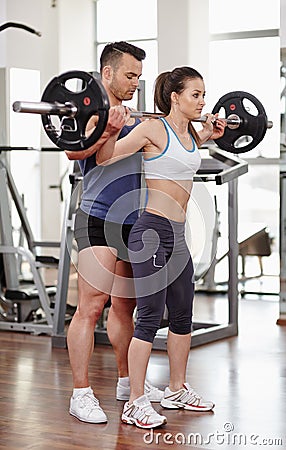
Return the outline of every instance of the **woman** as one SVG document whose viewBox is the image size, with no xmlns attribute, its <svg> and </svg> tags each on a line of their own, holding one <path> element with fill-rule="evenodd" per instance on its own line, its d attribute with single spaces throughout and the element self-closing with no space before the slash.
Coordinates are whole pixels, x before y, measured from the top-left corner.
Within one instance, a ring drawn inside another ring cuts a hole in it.
<svg viewBox="0 0 286 450">
<path fill-rule="evenodd" d="M 202 76 L 195 70 L 189 67 L 177 67 L 173 71 L 160 74 L 156 80 L 154 98 L 156 107 L 165 114 L 164 118 L 147 120 L 136 127 L 128 136 L 116 142 L 117 134 L 103 146 L 97 154 L 97 164 L 110 164 L 143 148 L 145 177 L 148 190 L 148 198 L 145 210 L 132 228 L 129 239 L 129 254 L 134 276 L 138 313 L 135 331 L 129 349 L 128 359 L 131 389 L 129 402 L 124 405 L 122 421 L 143 428 L 153 428 L 166 423 L 166 417 L 158 414 L 144 395 L 144 381 L 153 341 L 161 322 L 166 304 L 168 311 L 169 330 L 167 346 L 170 368 L 170 380 L 161 403 L 161 407 L 173 409 L 182 408 L 187 410 L 208 411 L 214 407 L 214 403 L 203 400 L 186 382 L 186 370 L 191 338 L 192 308 L 194 293 L 193 272 L 193 264 L 184 236 L 186 210 L 193 183 L 193 176 L 200 167 L 201 159 L 198 148 L 210 138 L 215 139 L 222 136 L 226 122 L 211 114 L 206 114 L 207 120 L 203 123 L 200 132 L 195 130 L 190 121 L 200 118 L 204 106 L 205 88 Z M 109 112 L 114 118 L 118 118 L 118 127 L 123 126 L 129 115 L 127 110 L 116 109 Z"/>
</svg>

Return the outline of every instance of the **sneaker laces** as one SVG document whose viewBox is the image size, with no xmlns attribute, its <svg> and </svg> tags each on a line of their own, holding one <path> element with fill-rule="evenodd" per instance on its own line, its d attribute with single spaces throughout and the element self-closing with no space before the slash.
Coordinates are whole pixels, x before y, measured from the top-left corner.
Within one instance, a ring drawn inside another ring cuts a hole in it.
<svg viewBox="0 0 286 450">
<path fill-rule="evenodd" d="M 86 392 L 80 399 L 80 403 L 82 406 L 83 407 L 87 408 L 89 412 L 93 410 L 94 409 L 100 408 L 99 404 L 99 400 L 95 397 L 93 393 L 89 392 Z"/>
<path fill-rule="evenodd" d="M 133 414 L 131 413 L 135 417 L 143 423 L 148 423 L 152 416 L 155 417 L 158 415 L 151 405 L 148 405 L 140 407 L 136 406 L 135 406 Z"/>
<path fill-rule="evenodd" d="M 201 398 L 195 391 L 195 390 L 188 386 L 184 385 L 184 390 L 182 390 L 182 395 L 181 393 L 180 399 L 183 403 L 190 404 L 199 404 L 201 400 Z"/>
<path fill-rule="evenodd" d="M 142 422 L 148 424 L 149 422 L 149 418 L 152 422 L 152 415 L 154 420 L 156 418 L 160 415 L 154 410 L 154 409 L 151 404 L 146 398 L 142 396 L 136 401 L 130 404 L 127 403 L 124 409 L 126 414 L 132 417 L 132 416 Z"/>
</svg>

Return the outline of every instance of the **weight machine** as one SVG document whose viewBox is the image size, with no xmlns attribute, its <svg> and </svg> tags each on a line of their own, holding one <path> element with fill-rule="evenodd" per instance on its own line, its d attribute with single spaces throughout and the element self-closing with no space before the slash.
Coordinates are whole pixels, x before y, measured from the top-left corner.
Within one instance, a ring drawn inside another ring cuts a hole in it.
<svg viewBox="0 0 286 450">
<path fill-rule="evenodd" d="M 54 335 L 54 317 L 61 314 L 64 326 L 72 317 L 73 309 L 66 306 L 70 267 L 70 254 L 68 264 L 63 266 L 65 259 L 62 254 L 66 248 L 66 243 L 70 242 L 69 251 L 72 251 L 72 243 L 73 235 L 69 218 L 65 216 L 62 228 L 62 237 L 61 242 L 45 241 L 39 241 L 35 240 L 26 212 L 25 206 L 16 186 L 7 161 L 6 153 L 10 151 L 30 151 L 29 147 L 1 147 L 0 152 L 0 330 L 20 331 L 42 334 Z M 12 203 L 15 207 L 21 224 L 21 241 L 17 246 L 14 242 L 13 227 L 11 213 Z M 46 285 L 42 271 L 49 269 L 58 269 L 57 285 Z M 59 257 L 41 255 L 40 249 L 51 248 L 58 249 L 60 253 Z M 75 197 L 72 193 L 69 202 L 74 212 L 78 204 L 72 203 Z M 28 277 L 22 273 L 22 264 L 26 264 L 28 268 Z M 40 151 L 56 151 L 60 149 L 45 147 Z M 64 292 L 64 297 L 60 298 L 58 294 Z M 77 185 L 74 180 L 72 186 Z"/>
<path fill-rule="evenodd" d="M 38 255 L 37 248 L 42 247 L 59 247 L 59 243 L 53 242 L 35 241 L 22 199 L 17 189 L 8 165 L 5 152 L 13 148 L 0 148 L 0 248 L 2 271 L 0 286 L 1 290 L 0 305 L 0 330 L 10 330 L 31 332 L 37 334 L 43 333 L 52 334 L 53 318 L 52 306 L 56 293 L 56 286 L 45 286 L 40 269 L 52 266 L 56 267 L 59 261 L 55 258 Z M 27 243 L 27 249 L 22 245 L 14 245 L 13 229 L 11 215 L 11 205 L 13 201 L 21 222 L 21 230 Z M 21 266 L 23 262 L 27 263 L 32 276 L 32 280 L 24 278 L 21 272 Z M 36 312 L 41 308 L 42 312 L 39 316 Z"/>
<path fill-rule="evenodd" d="M 201 168 L 194 178 L 195 182 L 212 182 L 218 185 L 228 184 L 228 213 L 229 247 L 228 261 L 229 267 L 228 294 L 228 306 L 229 320 L 227 324 L 207 323 L 194 323 L 194 329 L 192 333 L 192 346 L 194 346 L 237 335 L 238 331 L 238 287 L 237 262 L 238 258 L 237 225 L 238 214 L 237 205 L 237 186 L 238 178 L 249 170 L 247 163 L 236 156 L 212 146 L 208 149 L 210 157 L 203 158 Z M 66 348 L 65 323 L 64 318 L 69 276 L 70 258 L 73 236 L 73 219 L 78 201 L 78 194 L 80 190 L 81 176 L 78 172 L 72 176 L 72 194 L 66 208 L 65 223 L 62 234 L 59 273 L 59 281 L 56 295 L 52 341 L 54 347 Z M 155 338 L 153 346 L 156 349 L 166 349 L 166 329 L 161 328 Z M 95 339 L 98 344 L 109 344 L 106 330 L 101 323 L 95 330 Z"/>
</svg>

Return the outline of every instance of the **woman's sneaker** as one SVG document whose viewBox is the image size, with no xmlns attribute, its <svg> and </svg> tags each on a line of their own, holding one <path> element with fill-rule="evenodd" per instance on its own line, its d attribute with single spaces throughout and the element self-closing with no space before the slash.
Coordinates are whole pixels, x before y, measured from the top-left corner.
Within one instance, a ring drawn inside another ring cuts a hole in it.
<svg viewBox="0 0 286 450">
<path fill-rule="evenodd" d="M 210 411 L 215 407 L 214 402 L 206 401 L 195 392 L 188 383 L 185 383 L 181 389 L 173 393 L 167 386 L 164 393 L 164 397 L 161 401 L 161 406 L 168 409 L 175 409 L 182 408 L 187 410 L 198 411 Z"/>
<path fill-rule="evenodd" d="M 156 402 L 160 403 L 164 396 L 164 391 L 161 390 L 154 386 L 148 381 L 146 380 L 144 384 L 144 393 L 148 398 L 150 402 Z M 123 386 L 118 380 L 116 390 L 116 398 L 117 400 L 128 401 L 130 396 L 130 386 Z"/>
<path fill-rule="evenodd" d="M 84 422 L 95 423 L 103 423 L 107 422 L 107 417 L 104 412 L 99 405 L 98 399 L 94 395 L 92 390 L 89 386 L 88 390 L 84 390 L 83 394 L 81 393 L 75 396 L 73 395 L 70 400 L 70 406 L 69 413 Z"/>
<path fill-rule="evenodd" d="M 123 411 L 121 418 L 122 422 L 133 425 L 133 424 L 140 428 L 146 429 L 155 428 L 167 423 L 166 417 L 159 414 L 154 410 L 151 404 L 146 395 L 144 395 L 134 400 L 130 405 L 127 401 L 124 406 Z"/>
<path fill-rule="evenodd" d="M 163 391 L 158 388 L 154 386 L 147 380 L 145 380 L 144 387 L 144 394 L 146 395 L 150 402 L 159 402 L 163 399 L 164 395 L 164 391 Z"/>
</svg>

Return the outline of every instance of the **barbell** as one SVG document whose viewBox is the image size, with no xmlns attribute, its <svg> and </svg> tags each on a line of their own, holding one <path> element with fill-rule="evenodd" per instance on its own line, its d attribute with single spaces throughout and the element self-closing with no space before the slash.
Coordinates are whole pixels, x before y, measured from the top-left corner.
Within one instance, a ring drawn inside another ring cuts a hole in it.
<svg viewBox="0 0 286 450">
<path fill-rule="evenodd" d="M 97 142 L 106 128 L 110 106 L 108 96 L 100 80 L 95 78 L 87 72 L 79 71 L 69 71 L 52 79 L 45 89 L 40 102 L 16 101 L 12 105 L 14 112 L 40 114 L 45 132 L 53 143 L 62 149 L 75 151 L 87 149 Z M 243 153 L 252 149 L 263 139 L 268 128 L 272 128 L 273 123 L 268 120 L 264 107 L 258 99 L 253 95 L 243 91 L 233 91 L 221 97 L 212 110 L 213 114 L 220 113 L 224 110 L 222 115 L 227 125 L 223 136 L 215 141 L 220 148 L 236 154 Z M 165 114 L 155 112 L 131 111 L 131 117 L 148 118 L 159 118 Z M 93 114 L 98 117 L 97 124 L 94 130 L 88 136 L 86 132 L 86 125 Z M 193 121 L 202 123 L 208 119 L 204 116 Z M 76 83 L 76 87 L 70 88 L 71 80 Z M 254 108 L 254 114 L 247 105 L 246 101 Z"/>
</svg>

